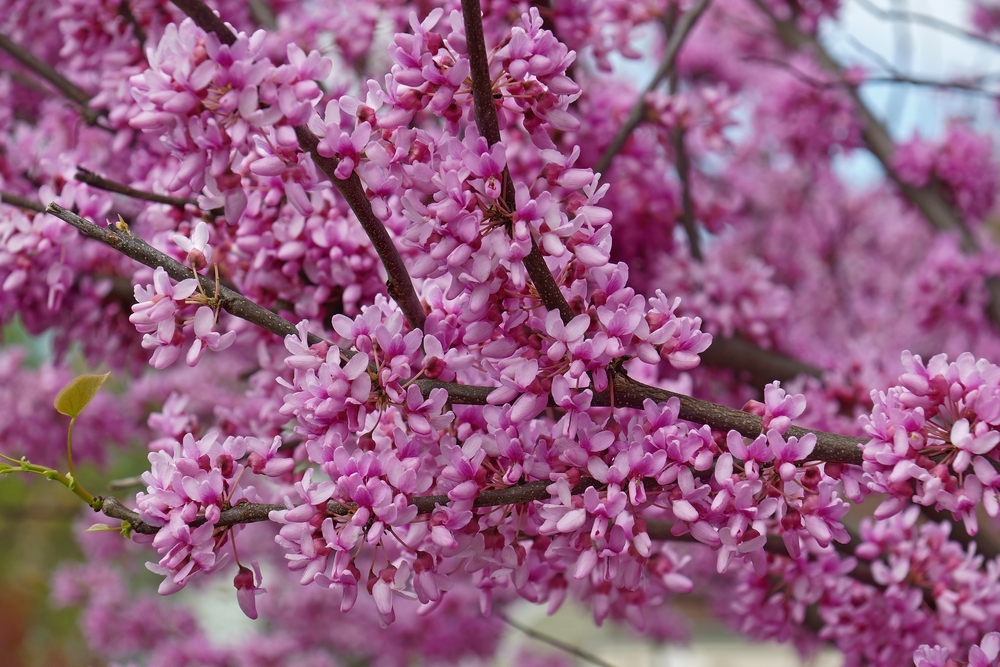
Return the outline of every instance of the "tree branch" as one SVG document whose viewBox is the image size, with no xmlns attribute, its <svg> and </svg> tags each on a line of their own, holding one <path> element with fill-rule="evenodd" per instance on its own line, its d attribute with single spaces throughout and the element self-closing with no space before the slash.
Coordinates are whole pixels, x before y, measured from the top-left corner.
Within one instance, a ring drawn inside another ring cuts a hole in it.
<svg viewBox="0 0 1000 667">
<path fill-rule="evenodd" d="M 699 0 L 696 4 L 681 17 L 675 30 L 670 37 L 664 56 L 651 82 L 638 98 L 625 122 L 619 130 L 595 166 L 594 171 L 602 174 L 606 172 L 615 156 L 624 146 L 630 134 L 640 123 L 645 115 L 646 107 L 645 96 L 656 88 L 665 77 L 669 75 L 675 64 L 676 58 L 683 43 L 701 15 L 707 8 L 710 0 Z"/>
<path fill-rule="evenodd" d="M 355 214 L 375 248 L 387 272 L 389 294 L 399 305 L 411 328 L 422 329 L 426 318 L 426 313 L 413 287 L 412 281 L 395 245 L 381 221 L 375 216 L 358 175 L 354 171 L 346 181 L 336 177 L 335 173 L 339 160 L 322 156 L 317 151 L 319 139 L 305 125 L 295 127 L 295 132 L 302 150 L 311 154 L 313 160 L 341 193 Z M 222 43 L 231 45 L 235 43 L 236 36 L 217 15 L 199 0 L 170 0 L 205 31 L 215 33 Z"/>
<path fill-rule="evenodd" d="M 591 663 L 600 667 L 615 667 L 614 665 L 591 653 L 563 641 L 547 635 L 527 626 L 513 620 L 505 614 L 502 613 L 498 615 L 507 624 L 526 635 L 579 658 L 584 661 Z"/>
<path fill-rule="evenodd" d="M 335 173 L 339 162 L 338 158 L 321 156 L 318 151 L 319 140 L 307 126 L 294 127 L 301 148 L 310 154 L 313 160 L 337 188 L 355 214 L 372 243 L 387 272 L 387 287 L 389 294 L 399 305 L 411 329 L 423 329 L 427 314 L 415 290 L 407 269 L 393 241 L 381 220 L 375 215 L 358 174 L 354 172 L 345 180 L 338 178 Z"/>
<path fill-rule="evenodd" d="M 172 279 L 179 281 L 195 276 L 192 269 L 154 248 L 141 239 L 126 232 L 103 228 L 52 202 L 45 211 L 63 220 L 76 228 L 86 236 L 102 242 L 129 257 L 151 268 L 162 267 Z M 222 308 L 231 314 L 254 324 L 279 336 L 298 335 L 298 331 L 293 323 L 266 309 L 226 286 L 217 284 L 213 279 L 203 275 L 197 275 L 199 282 L 206 294 L 212 294 L 218 289 Z M 313 345 L 324 341 L 317 335 L 309 334 L 308 343 Z"/>
<path fill-rule="evenodd" d="M 119 15 L 123 17 L 127 24 L 131 25 L 133 29 L 133 34 L 139 43 L 140 48 L 140 52 L 145 52 L 145 47 L 146 35 L 143 29 L 132 12 L 130 7 L 129 0 L 121 0 L 118 9 Z"/>
<path fill-rule="evenodd" d="M 166 204 L 182 208 L 188 205 L 197 206 L 197 200 L 188 198 L 170 196 L 139 190 L 126 185 L 115 182 L 98 175 L 78 165 L 75 179 L 99 189 L 125 195 L 134 198 L 147 201 Z"/>
<path fill-rule="evenodd" d="M 91 96 L 73 84 L 59 73 L 52 67 L 38 58 L 32 53 L 3 34 L 0 34 L 0 47 L 20 63 L 46 80 L 56 88 L 68 99 L 74 102 L 79 108 L 80 114 L 89 125 L 95 125 L 102 112 L 89 107 Z"/>
<path fill-rule="evenodd" d="M 194 21 L 196 25 L 205 31 L 214 33 L 222 44 L 231 46 L 236 43 L 237 38 L 235 34 L 209 7 L 199 0 L 170 0 L 173 4 Z"/>
<path fill-rule="evenodd" d="M 986 36 L 943 21 L 933 16 L 916 12 L 900 10 L 885 10 L 866 0 L 855 0 L 858 4 L 872 15 L 884 20 L 899 20 L 917 23 L 960 37 L 974 40 L 996 48 L 1000 48 L 1000 44 Z"/>
<path fill-rule="evenodd" d="M 711 345 L 700 356 L 704 364 L 712 366 L 730 369 L 738 373 L 749 373 L 749 383 L 758 390 L 774 380 L 785 381 L 801 375 L 822 378 L 824 370 L 778 352 L 761 348 L 737 335 L 729 338 L 714 337 Z"/>
<path fill-rule="evenodd" d="M 46 211 L 45 206 L 39 202 L 23 197 L 9 193 L 0 191 L 0 202 L 16 207 L 41 213 Z"/>
<path fill-rule="evenodd" d="M 492 146 L 501 141 L 498 118 L 493 93 L 493 85 L 489 70 L 489 64 L 482 24 L 481 8 L 478 0 L 462 0 L 462 13 L 466 31 L 467 50 L 469 55 L 471 84 L 476 125 L 480 135 L 487 139 L 488 145 Z M 568 323 L 576 315 L 565 298 L 554 279 L 532 234 L 530 252 L 522 261 L 539 297 L 546 308 L 558 311 L 563 322 Z M 516 211 L 515 192 L 509 169 L 504 167 L 502 189 L 506 211 Z"/>
<path fill-rule="evenodd" d="M 857 89 L 852 87 L 847 90 L 863 123 L 863 138 L 868 148 L 881 164 L 886 173 L 907 200 L 917 208 L 923 216 L 935 229 L 959 231 L 962 241 L 962 247 L 965 252 L 973 252 L 978 249 L 969 229 L 933 183 L 920 187 L 913 186 L 903 181 L 894 170 L 892 161 L 895 145 L 888 131 L 877 119 L 861 98 Z M 762 0 L 753 0 L 758 7 L 774 24 L 778 37 L 785 46 L 792 49 L 807 48 L 811 50 L 822 67 L 840 79 L 844 79 L 842 68 L 833 59 L 816 38 L 801 31 L 795 21 L 780 19 L 772 13 Z M 992 276 L 985 279 L 990 298 L 987 310 L 989 318 L 1000 327 L 1000 278 Z"/>
<path fill-rule="evenodd" d="M 642 384 L 619 372 L 613 374 L 613 390 L 595 393 L 592 405 L 599 407 L 627 407 L 641 409 L 646 398 L 663 403 L 675 397 L 680 401 L 680 418 L 724 431 L 735 430 L 752 439 L 761 433 L 761 418 L 751 414 L 691 397 Z M 152 268 L 163 267 L 169 276 L 179 281 L 194 275 L 191 269 L 128 233 L 103 228 L 52 202 L 45 211 L 73 225 L 86 236 L 99 240 L 131 258 Z M 298 335 L 294 324 L 225 286 L 218 286 L 223 309 L 230 313 L 280 336 Z M 859 465 L 862 461 L 859 445 L 868 439 L 808 430 L 793 425 L 785 435 L 800 437 L 811 432 L 817 434 L 817 445 L 810 459 Z M 435 388 L 443 388 L 449 392 L 449 401 L 456 404 L 486 405 L 488 396 L 496 387 L 471 386 L 426 379 L 415 381 L 425 395 Z M 216 288 L 215 282 L 206 276 L 198 275 L 199 280 L 206 293 L 212 293 Z M 320 338 L 310 333 L 308 344 L 323 342 Z"/>
</svg>

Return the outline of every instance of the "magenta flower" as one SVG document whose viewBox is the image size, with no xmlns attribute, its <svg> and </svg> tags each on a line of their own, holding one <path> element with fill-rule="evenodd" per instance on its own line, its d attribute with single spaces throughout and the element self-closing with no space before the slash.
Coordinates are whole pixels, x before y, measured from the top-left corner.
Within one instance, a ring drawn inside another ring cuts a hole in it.
<svg viewBox="0 0 1000 667">
<path fill-rule="evenodd" d="M 261 572 L 257 561 L 251 561 L 253 571 L 241 565 L 233 583 L 237 591 L 237 600 L 240 608 L 247 617 L 253 620 L 258 618 L 256 606 L 256 597 L 266 592 L 266 589 L 260 587 L 262 582 Z"/>
</svg>

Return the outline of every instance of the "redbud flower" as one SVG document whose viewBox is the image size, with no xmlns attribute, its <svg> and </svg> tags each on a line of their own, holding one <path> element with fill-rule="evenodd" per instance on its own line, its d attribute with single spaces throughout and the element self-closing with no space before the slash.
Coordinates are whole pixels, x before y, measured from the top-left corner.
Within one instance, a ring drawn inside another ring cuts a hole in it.
<svg viewBox="0 0 1000 667">
<path fill-rule="evenodd" d="M 256 620 L 258 616 L 255 599 L 259 595 L 265 593 L 266 589 L 260 587 L 262 578 L 258 563 L 255 559 L 251 564 L 253 568 L 253 572 L 248 568 L 241 565 L 233 583 L 237 591 L 237 601 L 244 614 L 251 619 Z M 256 585 L 254 575 L 256 573 Z"/>
</svg>

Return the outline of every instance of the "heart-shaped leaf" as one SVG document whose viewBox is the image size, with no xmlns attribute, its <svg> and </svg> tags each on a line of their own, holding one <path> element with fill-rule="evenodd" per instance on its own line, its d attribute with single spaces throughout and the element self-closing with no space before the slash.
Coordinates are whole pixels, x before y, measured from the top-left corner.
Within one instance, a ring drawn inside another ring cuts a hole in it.
<svg viewBox="0 0 1000 667">
<path fill-rule="evenodd" d="M 56 410 L 62 414 L 76 418 L 90 402 L 110 375 L 109 372 L 102 375 L 93 375 L 89 374 L 79 376 L 70 381 L 59 393 L 56 397 L 54 403 Z"/>
</svg>

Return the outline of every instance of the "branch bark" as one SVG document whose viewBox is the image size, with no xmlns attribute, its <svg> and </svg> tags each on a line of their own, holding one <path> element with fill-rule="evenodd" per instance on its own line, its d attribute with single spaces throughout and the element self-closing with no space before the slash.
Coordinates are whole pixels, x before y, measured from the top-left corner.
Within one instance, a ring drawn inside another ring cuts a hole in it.
<svg viewBox="0 0 1000 667">
<path fill-rule="evenodd" d="M 467 48 L 470 61 L 470 74 L 474 113 L 477 129 L 491 147 L 501 141 L 498 118 L 493 93 L 493 85 L 489 70 L 489 61 L 486 48 L 479 0 L 462 0 L 462 13 L 466 31 Z M 558 311 L 563 322 L 568 323 L 577 314 L 572 309 L 556 283 L 532 235 L 530 252 L 522 261 L 542 303 L 550 310 Z M 515 192 L 509 169 L 504 167 L 502 190 L 506 211 L 516 211 Z"/>
<path fill-rule="evenodd" d="M 39 202 L 17 195 L 5 192 L 0 192 L 0 202 L 24 209 L 41 213 L 46 211 L 45 206 Z"/>
<path fill-rule="evenodd" d="M 52 67 L 38 58 L 27 49 L 16 43 L 5 35 L 0 34 L 0 47 L 23 65 L 50 83 L 68 99 L 74 102 L 79 108 L 80 114 L 89 125 L 95 125 L 102 112 L 89 107 L 91 96 L 73 84 L 59 73 Z"/>
<path fill-rule="evenodd" d="M 301 148 L 310 154 L 313 160 L 340 192 L 351 208 L 371 241 L 387 272 L 387 287 L 389 294 L 399 305 L 409 325 L 414 329 L 423 329 L 427 314 L 415 290 L 407 269 L 393 241 L 382 222 L 374 213 L 359 176 L 355 171 L 345 180 L 339 179 L 335 173 L 339 162 L 338 158 L 321 156 L 318 151 L 319 140 L 307 126 L 294 127 Z"/>
<path fill-rule="evenodd" d="M 889 177 L 896 185 L 904 197 L 920 211 L 923 216 L 936 230 L 955 230 L 961 235 L 963 251 L 972 252 L 977 250 L 975 241 L 965 224 L 933 183 L 922 187 L 913 186 L 901 180 L 893 167 L 892 161 L 895 145 L 888 131 L 879 121 L 861 98 L 857 87 L 850 87 L 846 89 L 852 99 L 864 126 L 862 135 L 866 145 L 881 164 Z M 833 59 L 816 38 L 801 31 L 794 20 L 778 19 L 761 0 L 753 0 L 759 9 L 771 20 L 782 43 L 790 49 L 808 48 L 815 56 L 822 67 L 836 76 L 837 80 L 844 80 L 843 71 L 839 64 Z M 1000 327 L 1000 278 L 990 276 L 986 281 L 991 300 L 986 310 L 992 321 Z"/>
<path fill-rule="evenodd" d="M 73 226 L 86 236 L 102 242 L 129 257 L 151 268 L 162 267 L 171 278 L 178 281 L 193 277 L 194 273 L 192 269 L 154 248 L 141 239 L 126 232 L 103 228 L 52 202 L 45 210 Z M 254 324 L 279 336 L 298 335 L 294 324 L 248 299 L 234 290 L 222 285 L 217 286 L 215 280 L 203 275 L 197 275 L 204 293 L 211 294 L 218 288 L 222 308 L 231 314 Z M 313 345 L 324 341 L 317 335 L 309 334 L 308 342 Z"/>
<path fill-rule="evenodd" d="M 354 171 L 346 181 L 336 177 L 335 173 L 339 160 L 322 156 L 318 152 L 318 139 L 306 125 L 294 127 L 301 149 L 311 155 L 313 160 L 341 193 L 355 214 L 375 248 L 387 272 L 388 278 L 387 287 L 390 295 L 399 305 L 411 329 L 422 329 L 427 315 L 413 287 L 412 281 L 395 245 L 381 221 L 375 216 L 358 175 Z M 223 44 L 235 44 L 236 36 L 217 15 L 199 0 L 170 0 L 204 30 L 215 34 Z"/>
<path fill-rule="evenodd" d="M 147 201 L 166 204 L 182 208 L 189 205 L 197 207 L 197 199 L 168 196 L 136 189 L 126 185 L 109 180 L 78 165 L 75 179 L 98 189 L 113 192 L 134 198 Z"/>
</svg>

